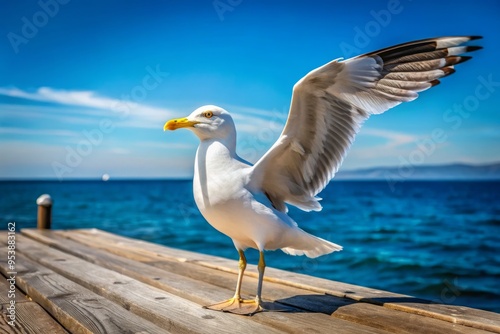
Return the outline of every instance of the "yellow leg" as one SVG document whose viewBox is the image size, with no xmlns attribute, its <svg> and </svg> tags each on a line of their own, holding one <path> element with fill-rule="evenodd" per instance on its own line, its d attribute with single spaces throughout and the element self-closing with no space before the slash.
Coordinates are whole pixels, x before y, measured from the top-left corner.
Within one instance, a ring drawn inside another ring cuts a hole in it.
<svg viewBox="0 0 500 334">
<path fill-rule="evenodd" d="M 258 266 L 258 271 L 259 275 L 258 280 L 258 285 L 257 290 L 256 301 L 261 309 L 262 309 L 261 305 L 262 299 L 261 301 L 262 288 L 264 273 L 266 265 L 264 257 L 264 252 L 262 251 L 261 250 L 260 254 Z"/>
<path fill-rule="evenodd" d="M 238 251 L 240 257 L 239 262 L 239 270 L 237 283 L 234 297 L 224 301 L 211 305 L 205 306 L 205 308 L 244 315 L 251 315 L 263 310 L 261 303 L 261 298 L 262 282 L 265 265 L 263 252 L 260 253 L 259 266 L 258 264 L 259 274 L 259 279 L 256 300 L 245 300 L 241 298 L 241 288 L 243 277 L 247 262 L 243 251 L 239 250 Z"/>
<path fill-rule="evenodd" d="M 246 258 L 243 251 L 242 250 L 238 250 L 239 256 L 239 267 L 238 278 L 235 292 L 234 299 L 241 299 L 241 295 L 240 295 L 243 277 L 244 272 L 246 268 L 247 264 Z"/>
</svg>

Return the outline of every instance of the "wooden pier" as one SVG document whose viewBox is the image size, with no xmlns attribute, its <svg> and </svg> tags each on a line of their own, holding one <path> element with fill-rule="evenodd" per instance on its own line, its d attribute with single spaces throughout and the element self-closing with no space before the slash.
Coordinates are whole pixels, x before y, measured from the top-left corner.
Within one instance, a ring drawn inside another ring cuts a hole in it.
<svg viewBox="0 0 500 334">
<path fill-rule="evenodd" d="M 203 309 L 202 305 L 217 302 L 232 295 L 237 273 L 237 261 L 162 246 L 119 236 L 95 229 L 61 231 L 26 229 L 16 234 L 15 274 L 16 296 L 15 328 L 9 325 L 7 308 L 11 299 L 7 298 L 10 282 L 3 279 L 1 286 L 0 301 L 2 305 L 0 333 L 217 333 L 456 333 L 500 333 L 500 314 L 470 308 L 433 303 L 408 296 L 313 277 L 271 268 L 266 269 L 263 298 L 269 311 L 249 317 Z M 257 273 L 256 267 L 249 264 L 242 291 L 244 296 L 251 297 L 255 290 Z M 7 279 L 10 271 L 7 261 L 7 232 L 0 232 L 0 270 Z"/>
</svg>

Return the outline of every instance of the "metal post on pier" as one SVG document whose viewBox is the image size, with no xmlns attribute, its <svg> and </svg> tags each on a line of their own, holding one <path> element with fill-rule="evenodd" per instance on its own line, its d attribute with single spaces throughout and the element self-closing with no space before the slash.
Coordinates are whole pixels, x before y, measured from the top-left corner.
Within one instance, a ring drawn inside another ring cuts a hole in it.
<svg viewBox="0 0 500 334">
<path fill-rule="evenodd" d="M 51 214 L 53 202 L 51 196 L 47 194 L 43 194 L 37 198 L 36 202 L 38 206 L 37 225 L 37 229 L 50 229 L 51 227 L 52 214 Z"/>
</svg>

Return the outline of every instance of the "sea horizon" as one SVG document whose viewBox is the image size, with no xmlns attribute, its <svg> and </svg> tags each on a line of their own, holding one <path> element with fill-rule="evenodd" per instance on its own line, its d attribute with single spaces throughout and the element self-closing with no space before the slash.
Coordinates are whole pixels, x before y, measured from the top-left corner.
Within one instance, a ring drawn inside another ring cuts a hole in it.
<svg viewBox="0 0 500 334">
<path fill-rule="evenodd" d="M 388 182 L 423 181 L 493 181 L 500 180 L 500 162 L 494 162 L 477 164 L 473 164 L 461 162 L 455 162 L 444 164 L 416 165 L 386 166 L 377 166 L 339 170 L 331 181 L 386 181 Z M 114 176 L 107 173 L 98 175 L 86 176 L 76 176 L 56 177 L 52 176 L 28 177 L 0 177 L 0 182 L 9 181 L 57 181 L 61 182 L 68 181 L 118 181 L 165 180 L 183 180 L 187 181 L 192 179 L 193 175 L 177 176 Z"/>
</svg>

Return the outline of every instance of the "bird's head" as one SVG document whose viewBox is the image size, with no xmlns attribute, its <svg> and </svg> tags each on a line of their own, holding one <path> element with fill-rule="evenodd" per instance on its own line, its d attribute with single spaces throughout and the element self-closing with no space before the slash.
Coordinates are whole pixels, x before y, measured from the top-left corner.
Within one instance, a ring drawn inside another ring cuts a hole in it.
<svg viewBox="0 0 500 334">
<path fill-rule="evenodd" d="M 201 140 L 210 139 L 222 139 L 235 135 L 235 128 L 233 120 L 229 113 L 222 108 L 211 105 L 199 107 L 188 116 L 184 118 L 172 119 L 165 123 L 164 130 L 175 130 L 181 128 L 186 128 L 192 130 Z"/>
</svg>

